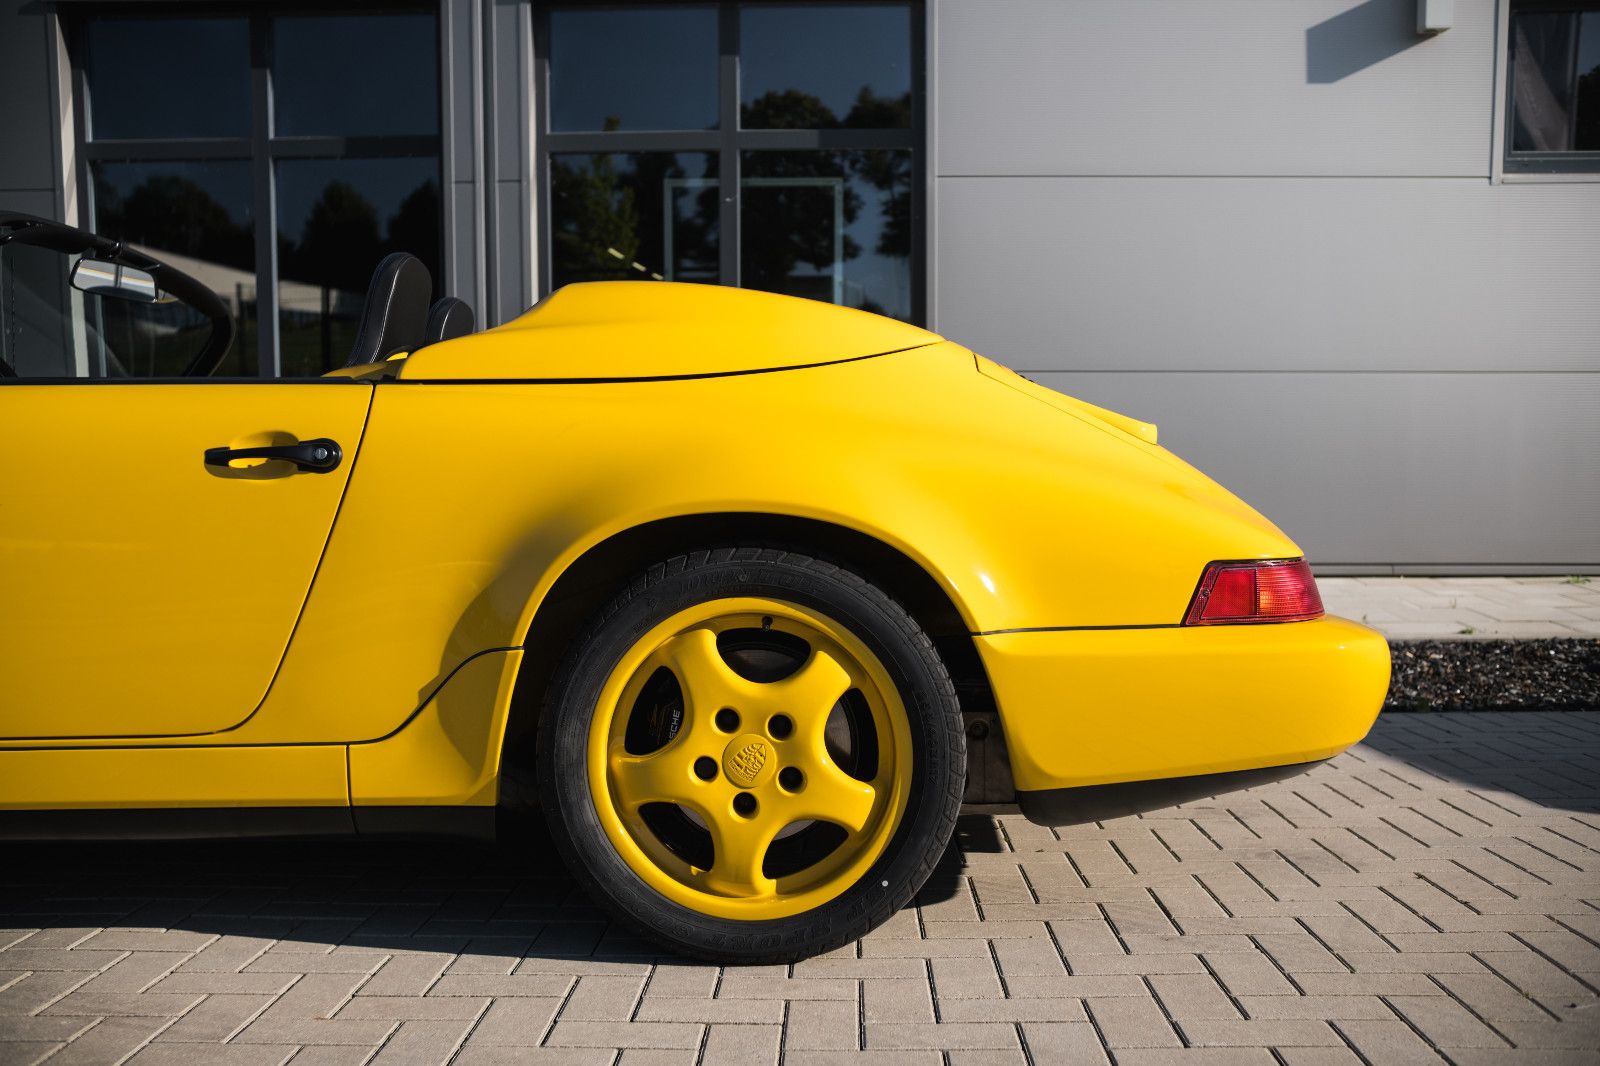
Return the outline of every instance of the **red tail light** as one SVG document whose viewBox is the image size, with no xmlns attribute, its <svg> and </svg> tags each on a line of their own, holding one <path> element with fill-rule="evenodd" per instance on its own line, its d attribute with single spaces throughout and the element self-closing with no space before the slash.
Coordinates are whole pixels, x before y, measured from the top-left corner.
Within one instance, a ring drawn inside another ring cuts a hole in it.
<svg viewBox="0 0 1600 1066">
<path fill-rule="evenodd" d="M 1185 618 L 1184 625 L 1204 625 L 1298 621 L 1323 617 L 1324 609 L 1311 569 L 1304 559 L 1290 560 L 1215 562 L 1206 567 Z"/>
</svg>

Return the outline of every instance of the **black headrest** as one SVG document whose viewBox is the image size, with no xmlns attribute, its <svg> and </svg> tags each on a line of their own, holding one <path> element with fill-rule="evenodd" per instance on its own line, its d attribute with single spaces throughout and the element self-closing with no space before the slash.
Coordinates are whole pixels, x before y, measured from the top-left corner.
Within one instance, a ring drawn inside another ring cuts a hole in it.
<svg viewBox="0 0 1600 1066">
<path fill-rule="evenodd" d="M 466 336 L 472 333 L 475 324 L 473 311 L 465 301 L 455 297 L 443 297 L 432 305 L 429 311 L 424 332 L 424 345 L 431 344 Z"/>
<path fill-rule="evenodd" d="M 432 286 L 431 274 L 422 262 L 410 254 L 398 252 L 385 256 L 375 271 L 367 295 L 360 327 L 347 366 L 352 366 L 379 361 L 397 352 L 415 350 L 423 344 Z"/>
</svg>

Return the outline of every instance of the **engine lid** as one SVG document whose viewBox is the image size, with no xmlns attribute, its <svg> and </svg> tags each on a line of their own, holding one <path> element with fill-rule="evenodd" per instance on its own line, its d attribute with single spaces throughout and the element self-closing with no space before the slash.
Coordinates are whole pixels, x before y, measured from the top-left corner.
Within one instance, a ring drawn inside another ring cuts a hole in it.
<svg viewBox="0 0 1600 1066">
<path fill-rule="evenodd" d="M 565 286 L 524 314 L 494 329 L 422 348 L 405 360 L 398 377 L 405 380 L 631 380 L 749 373 L 837 362 L 937 343 L 939 336 L 891 318 L 805 299 L 716 285 L 628 281 L 579 283 Z"/>
</svg>

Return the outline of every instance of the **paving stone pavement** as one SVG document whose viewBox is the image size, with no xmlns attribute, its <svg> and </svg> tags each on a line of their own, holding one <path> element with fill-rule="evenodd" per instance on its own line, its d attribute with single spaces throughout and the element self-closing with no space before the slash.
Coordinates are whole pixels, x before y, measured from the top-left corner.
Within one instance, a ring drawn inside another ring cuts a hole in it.
<svg viewBox="0 0 1600 1066">
<path fill-rule="evenodd" d="M 1364 745 L 1298 778 L 1159 813 L 1052 831 L 1002 809 L 964 815 L 958 843 L 917 903 L 856 945 L 791 966 L 719 968 L 661 956 L 595 911 L 537 839 L 499 850 L 450 845 L 201 843 L 6 845 L 0 886 L 0 1063 L 276 1064 L 711 1063 L 1209 1063 L 1594 1063 L 1600 1052 L 1600 713 L 1386 715 Z"/>
<path fill-rule="evenodd" d="M 1600 637 L 1600 578 L 1572 577 L 1318 577 L 1318 585 L 1329 613 L 1362 621 L 1393 639 L 1507 639 Z"/>
</svg>

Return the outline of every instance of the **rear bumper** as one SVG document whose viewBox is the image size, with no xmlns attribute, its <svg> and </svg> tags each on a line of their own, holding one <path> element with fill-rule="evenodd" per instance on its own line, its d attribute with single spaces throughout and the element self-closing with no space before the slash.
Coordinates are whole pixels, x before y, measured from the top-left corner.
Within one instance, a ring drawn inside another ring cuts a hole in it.
<svg viewBox="0 0 1600 1066">
<path fill-rule="evenodd" d="M 1388 690 L 1390 659 L 1383 636 L 1354 622 L 1332 617 L 1307 622 L 1227 626 L 1018 632 L 975 637 L 997 701 L 1017 789 L 1038 791 L 1231 772 L 1314 762 L 1339 753 L 1366 736 Z"/>
<path fill-rule="evenodd" d="M 1280 766 L 1199 775 L 1035 791 L 1018 791 L 1017 801 L 1023 813 L 1034 823 L 1049 826 L 1066 826 L 1140 814 L 1185 803 L 1216 798 L 1228 793 L 1294 777 L 1321 763 L 1300 763 Z"/>
</svg>

